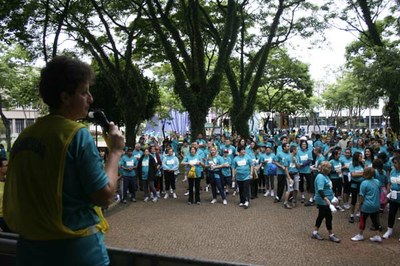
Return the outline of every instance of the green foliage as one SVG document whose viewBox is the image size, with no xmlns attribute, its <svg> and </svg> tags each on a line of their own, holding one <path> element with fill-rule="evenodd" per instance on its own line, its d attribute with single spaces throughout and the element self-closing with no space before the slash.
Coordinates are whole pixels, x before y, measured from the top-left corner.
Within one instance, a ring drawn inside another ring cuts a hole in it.
<svg viewBox="0 0 400 266">
<path fill-rule="evenodd" d="M 173 89 L 174 87 L 175 79 L 172 72 L 171 66 L 168 64 L 164 64 L 160 66 L 152 68 L 152 71 L 155 76 L 155 80 L 160 88 L 160 104 L 156 107 L 156 111 L 160 118 L 161 119 L 170 119 L 170 110 L 177 110 L 181 112 L 185 111 L 179 98 L 176 94 Z"/>
<path fill-rule="evenodd" d="M 39 73 L 37 69 L 31 65 L 31 58 L 28 53 L 28 52 L 18 45 L 7 46 L 1 45 L 2 54 L 0 54 L 0 90 L 2 95 L 3 107 L 10 108 L 19 106 L 24 108 L 29 107 L 36 108 L 40 107 L 41 103 L 38 91 L 38 81 Z"/>
<path fill-rule="evenodd" d="M 262 85 L 259 90 L 257 95 L 256 108 L 260 111 L 271 111 L 284 112 L 288 114 L 295 114 L 307 110 L 310 105 L 309 97 L 311 97 L 313 88 L 313 83 L 310 77 L 307 65 L 299 61 L 288 56 L 285 50 L 279 49 L 274 49 L 269 59 L 269 64 L 265 71 L 265 75 L 262 80 Z"/>
</svg>

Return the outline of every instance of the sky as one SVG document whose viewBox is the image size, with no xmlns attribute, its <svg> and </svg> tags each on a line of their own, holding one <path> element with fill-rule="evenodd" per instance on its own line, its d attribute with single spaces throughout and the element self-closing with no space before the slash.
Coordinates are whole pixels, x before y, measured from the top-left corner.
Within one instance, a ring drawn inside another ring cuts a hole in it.
<svg viewBox="0 0 400 266">
<path fill-rule="evenodd" d="M 306 41 L 294 38 L 291 44 L 293 48 L 290 53 L 298 59 L 305 63 L 309 64 L 309 68 L 311 76 L 314 81 L 324 81 L 332 84 L 336 79 L 335 73 L 345 64 L 345 47 L 353 41 L 357 39 L 355 36 L 345 31 L 333 28 L 325 31 L 326 42 L 319 48 L 317 47 L 313 47 Z"/>
</svg>

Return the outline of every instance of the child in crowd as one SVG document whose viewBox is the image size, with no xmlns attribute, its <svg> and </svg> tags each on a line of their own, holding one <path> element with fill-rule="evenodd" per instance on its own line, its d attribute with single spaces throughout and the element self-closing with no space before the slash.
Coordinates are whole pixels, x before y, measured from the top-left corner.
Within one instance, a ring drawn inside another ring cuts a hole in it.
<svg viewBox="0 0 400 266">
<path fill-rule="evenodd" d="M 370 215 L 373 225 L 372 230 L 375 231 L 379 230 L 380 226 L 379 220 L 380 198 L 380 182 L 376 179 L 373 178 L 375 174 L 375 170 L 370 167 L 364 168 L 364 176 L 365 180 L 361 182 L 359 196 L 360 194 L 360 208 L 361 212 L 360 217 L 359 228 L 360 230 L 358 234 L 351 238 L 352 241 L 360 241 L 364 240 L 363 233 L 365 229 L 365 224 L 368 217 Z M 370 238 L 371 241 L 376 242 L 381 242 L 382 238 L 378 235 L 374 235 L 376 236 Z"/>
</svg>

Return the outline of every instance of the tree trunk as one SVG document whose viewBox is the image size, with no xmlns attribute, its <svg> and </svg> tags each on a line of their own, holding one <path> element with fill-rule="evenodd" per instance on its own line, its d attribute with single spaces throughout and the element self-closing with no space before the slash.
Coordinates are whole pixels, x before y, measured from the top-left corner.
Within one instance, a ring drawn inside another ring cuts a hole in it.
<svg viewBox="0 0 400 266">
<path fill-rule="evenodd" d="M 4 116 L 3 109 L 3 105 L 2 99 L 0 94 L 0 113 L 1 119 L 4 125 L 6 132 L 6 137 L 7 151 L 10 151 L 11 147 L 11 126 L 9 121 L 5 115 Z"/>
<path fill-rule="evenodd" d="M 241 138 L 245 138 L 245 139 L 249 137 L 249 126 L 248 122 L 251 116 L 252 115 L 248 115 L 242 112 L 236 112 L 236 114 L 234 114 L 233 111 L 231 115 L 233 130 L 236 134 L 241 136 Z"/>
<path fill-rule="evenodd" d="M 400 119 L 399 114 L 399 94 L 393 91 L 392 95 L 389 96 L 389 101 L 387 105 L 387 108 L 390 119 L 390 127 L 392 128 L 393 132 L 399 133 L 400 128 L 399 119 Z"/>
<path fill-rule="evenodd" d="M 126 129 L 125 134 L 125 138 L 126 146 L 133 147 L 136 143 L 136 131 L 137 127 L 140 123 L 140 122 L 135 115 L 134 117 L 131 112 L 124 112 L 124 120 Z"/>
<path fill-rule="evenodd" d="M 191 139 L 196 141 L 198 134 L 202 134 L 205 135 L 205 128 L 206 118 L 208 111 L 208 110 L 199 112 L 199 110 L 198 106 L 195 106 L 195 107 L 188 109 L 190 123 L 191 133 Z"/>
</svg>

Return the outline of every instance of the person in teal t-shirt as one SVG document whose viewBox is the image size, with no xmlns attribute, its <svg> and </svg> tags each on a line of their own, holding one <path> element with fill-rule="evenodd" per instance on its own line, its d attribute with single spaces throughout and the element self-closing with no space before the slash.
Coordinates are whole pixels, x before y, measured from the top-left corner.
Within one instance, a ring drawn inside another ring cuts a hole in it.
<svg viewBox="0 0 400 266">
<path fill-rule="evenodd" d="M 189 191 L 188 205 L 194 204 L 193 197 L 194 196 L 196 204 L 200 205 L 200 185 L 202 169 L 203 169 L 202 166 L 204 166 L 202 153 L 201 151 L 201 156 L 199 152 L 201 150 L 196 148 L 198 147 L 192 146 L 190 149 L 190 153 L 185 157 L 181 163 L 183 165 L 186 167 L 186 172 L 189 173 L 192 166 L 193 167 L 194 165 L 196 176 L 190 179 L 188 175 Z M 193 196 L 193 193 L 193 189 L 195 189 L 195 192 Z"/>
<path fill-rule="evenodd" d="M 354 216 L 356 205 L 359 200 L 359 194 L 361 182 L 364 180 L 363 174 L 364 168 L 363 159 L 363 155 L 359 152 L 355 152 L 353 155 L 352 162 L 350 166 L 351 182 L 351 212 L 349 220 L 350 223 L 354 223 Z"/>
<path fill-rule="evenodd" d="M 142 180 L 143 184 L 143 188 L 145 199 L 144 197 L 144 202 L 148 201 L 150 196 L 149 191 L 152 192 L 153 196 L 153 202 L 157 202 L 159 200 L 158 199 L 154 183 L 155 181 L 156 176 L 157 166 L 156 162 L 154 158 L 150 153 L 149 148 L 145 148 L 144 153 L 140 159 L 138 163 L 137 169 L 137 173 L 140 179 Z"/>
<path fill-rule="evenodd" d="M 360 202 L 361 210 L 359 226 L 359 233 L 351 238 L 352 241 L 360 241 L 364 240 L 363 233 L 365 229 L 365 224 L 369 215 L 373 224 L 373 231 L 378 231 L 380 227 L 379 219 L 380 199 L 380 182 L 376 179 L 374 179 L 375 171 L 372 167 L 368 167 L 364 169 L 364 176 L 365 180 L 361 183 L 359 197 L 360 195 Z M 381 242 L 382 238 L 378 235 L 374 235 L 376 236 L 370 238 L 371 241 L 376 242 Z"/>
<path fill-rule="evenodd" d="M 331 164 L 327 161 L 323 161 L 319 166 L 319 174 L 316 176 L 314 184 L 315 192 L 315 203 L 318 209 L 318 216 L 315 223 L 315 228 L 312 233 L 312 239 L 323 240 L 323 238 L 318 231 L 322 223 L 323 219 L 325 219 L 326 227 L 328 231 L 329 235 L 329 240 L 336 243 L 340 243 L 340 239 L 333 233 L 332 228 L 332 222 L 333 218 L 332 216 L 332 212 L 336 212 L 336 209 L 332 202 L 334 195 L 332 188 L 332 183 L 328 176 L 331 170 Z"/>
<path fill-rule="evenodd" d="M 330 160 L 331 168 L 330 179 L 332 180 L 334 193 L 337 198 L 341 198 L 342 194 L 343 183 L 342 164 L 340 160 L 341 152 L 340 148 L 338 147 L 332 151 L 332 154 Z M 344 210 L 338 203 L 337 207 L 340 211 L 344 211 Z"/>
<path fill-rule="evenodd" d="M 387 231 L 383 236 L 383 238 L 387 239 L 388 238 L 393 234 L 393 228 L 397 212 L 400 207 L 400 157 L 394 157 L 392 160 L 394 167 L 390 173 L 390 181 L 388 193 L 389 202 L 389 206 L 388 227 Z"/>
<path fill-rule="evenodd" d="M 253 176 L 253 162 L 251 158 L 245 154 L 245 147 L 241 147 L 238 149 L 239 155 L 234 158 L 233 163 L 233 179 L 235 179 L 238 184 L 240 197 L 240 202 L 239 206 L 246 208 L 250 207 L 249 206 L 249 187 L 250 181 Z"/>
<path fill-rule="evenodd" d="M 125 204 L 127 203 L 127 196 L 128 188 L 131 195 L 131 200 L 132 202 L 136 202 L 136 193 L 137 187 L 136 170 L 138 162 L 138 161 L 133 155 L 133 151 L 132 147 L 128 147 L 126 153 L 121 157 L 120 162 L 120 166 L 121 170 L 120 170 L 123 180 L 123 196 L 122 203 Z"/>
<path fill-rule="evenodd" d="M 352 157 L 351 148 L 346 148 L 344 156 L 341 156 L 340 159 L 339 159 L 342 165 L 343 183 L 343 208 L 347 210 L 348 209 L 350 209 L 349 198 L 349 196 L 351 192 L 351 178 L 349 170 L 352 161 Z"/>
</svg>

